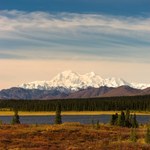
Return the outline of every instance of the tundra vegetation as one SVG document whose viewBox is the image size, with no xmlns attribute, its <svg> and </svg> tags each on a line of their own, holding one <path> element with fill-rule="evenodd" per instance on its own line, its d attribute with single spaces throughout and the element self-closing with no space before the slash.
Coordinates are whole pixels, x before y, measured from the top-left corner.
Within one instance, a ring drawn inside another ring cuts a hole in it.
<svg viewBox="0 0 150 150">
<path fill-rule="evenodd" d="M 134 149 L 139 150 L 143 149 L 144 150 L 150 150 L 149 137 L 149 131 L 147 131 L 147 125 L 141 126 L 138 128 L 131 128 L 118 126 L 107 124 L 99 124 L 100 128 L 95 128 L 91 125 L 85 125 L 78 123 L 63 123 L 58 125 L 36 125 L 18 124 L 12 125 L 8 124 L 4 124 L 0 125 L 0 149 L 3 150 L 9 149 L 8 150 L 22 149 L 21 150 L 27 149 L 34 150 L 44 150 L 48 149 L 57 150 L 69 150 L 73 149 L 78 150 L 85 150 L 89 149 L 96 150 L 105 150 L 109 149 L 114 150 L 118 149 L 127 150 L 132 150 Z"/>
<path fill-rule="evenodd" d="M 15 120 L 13 125 L 9 124 L 5 124 L 1 123 L 0 126 L 0 146 L 1 150 L 7 150 L 5 149 L 12 150 L 18 149 L 25 150 L 23 149 L 38 150 L 48 149 L 59 150 L 69 150 L 73 149 L 78 150 L 85 150 L 89 149 L 96 150 L 102 150 L 109 149 L 114 150 L 119 149 L 126 150 L 130 150 L 134 149 L 139 150 L 143 149 L 147 150 L 150 149 L 150 133 L 149 124 L 141 125 L 139 126 L 136 120 L 136 115 L 130 115 L 130 111 L 128 109 L 125 114 L 123 110 L 119 115 L 117 114 L 113 115 L 109 124 L 103 124 L 98 121 L 96 122 L 92 121 L 92 124 L 84 125 L 77 122 L 67 123 L 62 123 L 61 118 L 61 106 L 59 102 L 56 107 L 56 116 L 55 121 L 53 125 L 41 125 L 37 124 L 33 125 L 23 124 L 18 123 L 19 114 L 15 109 L 13 119 Z"/>
<path fill-rule="evenodd" d="M 145 140 L 146 143 L 150 144 L 150 126 L 148 126 L 146 131 Z"/>
<path fill-rule="evenodd" d="M 95 122 L 91 120 L 92 123 L 87 125 L 78 123 L 62 123 L 61 118 L 61 110 L 72 111 L 81 111 L 88 110 L 86 111 L 109 110 L 115 111 L 121 110 L 125 110 L 125 108 L 133 108 L 130 110 L 145 111 L 150 110 L 150 105 L 149 96 L 137 97 L 130 97 L 128 101 L 128 97 L 121 97 L 109 99 L 110 98 L 94 99 L 86 99 L 82 100 L 80 99 L 76 100 L 48 101 L 28 101 L 24 100 L 0 101 L 0 107 L 3 109 L 8 109 L 13 110 L 12 106 L 16 106 L 17 110 L 36 111 L 56 111 L 56 117 L 53 125 L 41 125 L 37 123 L 36 125 L 20 124 L 19 123 L 7 124 L 0 123 L 0 149 L 3 150 L 9 149 L 8 150 L 22 149 L 21 150 L 27 149 L 34 150 L 44 150 L 48 149 L 57 150 L 85 150 L 89 149 L 96 150 L 109 150 L 107 149 L 116 150 L 134 150 L 132 149 L 141 150 L 150 150 L 150 124 L 139 125 L 136 119 L 136 114 L 132 115 L 129 110 L 114 114 L 112 116 L 110 123 L 104 124 L 99 121 Z M 13 118 L 19 120 L 19 114 L 15 112 Z"/>
</svg>

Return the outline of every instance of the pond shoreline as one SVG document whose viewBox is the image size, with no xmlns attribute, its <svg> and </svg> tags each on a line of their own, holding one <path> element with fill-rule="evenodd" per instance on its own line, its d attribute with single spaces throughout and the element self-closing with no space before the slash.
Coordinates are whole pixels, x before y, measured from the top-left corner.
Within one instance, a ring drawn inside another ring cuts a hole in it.
<svg viewBox="0 0 150 150">
<path fill-rule="evenodd" d="M 116 113 L 120 114 L 120 111 L 62 111 L 62 115 L 65 115 L 63 116 L 68 115 L 111 115 Z M 18 112 L 20 116 L 44 116 L 53 115 L 51 116 L 55 115 L 55 114 L 54 110 L 53 112 L 49 111 L 51 112 L 44 111 L 46 112 L 42 111 L 37 111 L 39 112 L 31 111 L 20 111 Z M 12 111 L 0 111 L 0 116 L 13 116 L 14 114 L 14 112 Z M 136 113 L 136 115 L 150 115 L 150 112 L 145 112 L 131 111 L 131 115 L 132 114 Z"/>
</svg>

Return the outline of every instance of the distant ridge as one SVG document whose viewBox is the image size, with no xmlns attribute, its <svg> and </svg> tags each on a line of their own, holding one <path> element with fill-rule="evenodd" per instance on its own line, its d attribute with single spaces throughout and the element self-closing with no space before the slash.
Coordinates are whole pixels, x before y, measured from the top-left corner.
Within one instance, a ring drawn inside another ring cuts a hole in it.
<svg viewBox="0 0 150 150">
<path fill-rule="evenodd" d="M 113 90 L 106 92 L 108 93 L 103 94 L 102 96 L 106 97 L 121 96 L 130 96 L 137 95 L 141 94 L 142 96 L 143 90 L 137 89 L 131 88 L 133 87 L 125 86 L 121 86 L 119 87 L 118 87 L 114 89 L 111 89 Z"/>
<path fill-rule="evenodd" d="M 68 96 L 64 93 L 59 92 L 61 91 L 55 90 L 47 90 L 31 89 L 26 89 L 14 87 L 12 88 L 0 91 L 0 99 L 23 99 L 27 100 L 26 99 L 30 100 L 35 99 L 53 99 L 62 98 L 66 96 Z"/>
<path fill-rule="evenodd" d="M 0 91 L 0 99 L 16 99 L 35 100 L 40 100 L 57 99 L 61 99 L 80 98 L 87 98 L 104 97 L 108 97 L 123 96 L 127 96 L 146 95 L 150 95 L 150 88 L 144 89 L 145 90 L 135 89 L 128 86 L 121 86 L 116 88 L 112 87 L 108 87 L 104 86 L 105 87 L 96 88 L 92 88 L 82 89 L 78 91 L 71 92 L 69 93 L 61 92 L 57 89 L 48 90 L 30 89 L 16 88 L 12 88 Z"/>
<path fill-rule="evenodd" d="M 88 98 L 99 97 L 105 94 L 114 89 L 115 88 L 109 87 L 103 86 L 105 87 L 95 88 L 90 88 L 82 90 L 72 93 L 67 97 L 70 98 L 78 98 L 76 97 L 81 98 Z"/>
</svg>

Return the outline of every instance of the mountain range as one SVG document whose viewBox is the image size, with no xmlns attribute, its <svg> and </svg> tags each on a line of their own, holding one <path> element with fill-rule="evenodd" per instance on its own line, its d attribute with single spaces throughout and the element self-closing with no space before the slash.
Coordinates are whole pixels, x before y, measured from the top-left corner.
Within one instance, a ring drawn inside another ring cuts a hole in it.
<svg viewBox="0 0 150 150">
<path fill-rule="evenodd" d="M 64 71 L 49 81 L 36 81 L 28 83 L 24 83 L 16 87 L 13 87 L 9 89 L 5 89 L 0 91 L 0 99 L 54 99 L 75 98 L 80 98 L 101 97 L 122 96 L 146 95 L 150 95 L 150 84 L 134 83 L 130 83 L 120 78 L 113 78 L 115 77 L 103 79 L 102 77 L 92 72 L 82 75 L 72 71 Z"/>
<path fill-rule="evenodd" d="M 100 76 L 96 74 L 93 72 L 87 73 L 83 75 L 79 75 L 81 74 L 68 70 L 70 71 L 65 71 L 61 73 L 60 73 L 51 80 L 49 81 L 36 81 L 28 83 L 24 83 L 18 86 L 21 88 L 28 89 L 36 89 L 45 90 L 49 90 L 60 87 L 60 90 L 66 90 L 70 92 L 71 91 L 78 91 L 81 89 L 85 89 L 89 87 L 91 87 L 98 88 L 103 86 L 112 87 L 117 87 L 125 85 L 138 89 L 144 89 L 150 87 L 150 84 L 134 83 L 130 83 L 120 78 L 115 78 L 113 77 L 104 79 Z"/>
</svg>

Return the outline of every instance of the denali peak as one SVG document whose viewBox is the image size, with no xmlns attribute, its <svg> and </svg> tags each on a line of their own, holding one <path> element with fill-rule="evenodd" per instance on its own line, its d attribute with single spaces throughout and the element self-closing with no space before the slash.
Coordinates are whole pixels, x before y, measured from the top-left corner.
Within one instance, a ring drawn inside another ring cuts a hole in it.
<svg viewBox="0 0 150 150">
<path fill-rule="evenodd" d="M 102 77 L 98 75 L 93 72 L 87 73 L 82 75 L 78 73 L 77 73 L 70 70 L 57 74 L 52 80 L 48 81 L 36 81 L 28 83 L 24 83 L 18 86 L 25 89 L 33 89 L 48 90 L 55 89 L 73 91 L 77 91 L 81 89 L 85 89 L 89 87 L 91 87 L 98 88 L 103 86 L 112 87 L 117 87 L 125 85 L 135 88 L 140 89 L 144 89 L 148 87 L 150 87 L 150 84 L 145 84 L 129 83 L 126 81 L 120 78 L 113 78 L 115 77 L 103 79 Z"/>
</svg>

